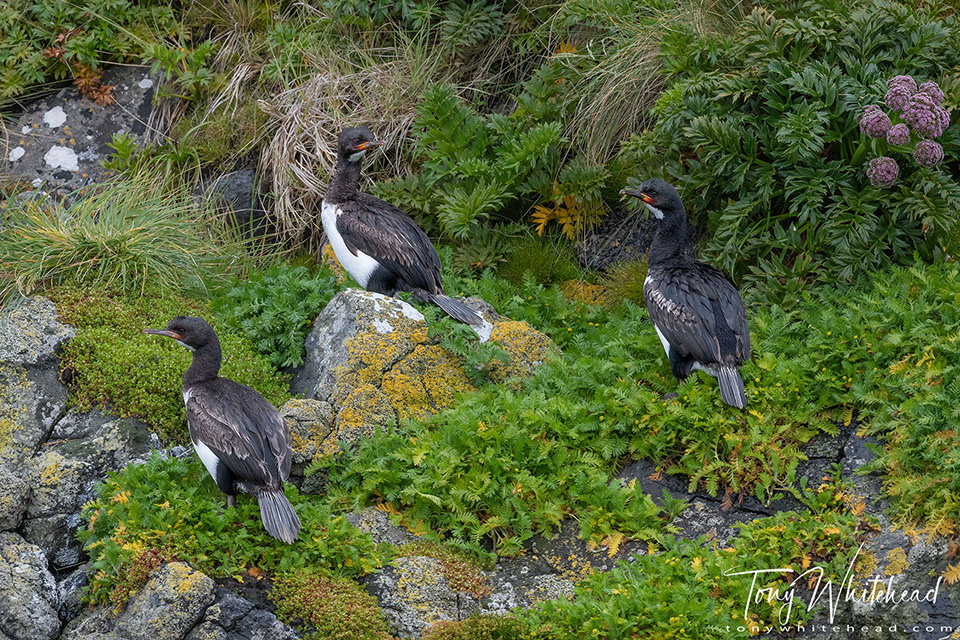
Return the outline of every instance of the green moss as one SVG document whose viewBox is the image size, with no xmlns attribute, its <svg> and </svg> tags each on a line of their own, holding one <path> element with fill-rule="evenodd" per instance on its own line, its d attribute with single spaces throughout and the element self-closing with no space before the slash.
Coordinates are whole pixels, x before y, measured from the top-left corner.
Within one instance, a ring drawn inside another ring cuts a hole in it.
<svg viewBox="0 0 960 640">
<path fill-rule="evenodd" d="M 480 561 L 463 551 L 455 549 L 433 542 L 418 540 L 404 545 L 399 548 L 396 557 L 428 556 L 437 560 L 441 563 L 443 575 L 453 590 L 457 592 L 465 592 L 477 599 L 489 596 L 493 591 L 488 577 L 483 574 Z"/>
<path fill-rule="evenodd" d="M 304 631 L 306 640 L 390 640 L 391 636 L 375 598 L 367 593 L 355 582 L 348 579 L 336 578 L 312 569 L 284 574 L 275 578 L 271 599 L 276 603 L 278 617 Z"/>
<path fill-rule="evenodd" d="M 424 640 L 518 640 L 529 636 L 523 635 L 527 627 L 512 615 L 489 615 L 476 615 L 460 621 L 444 621 L 431 626 L 423 636 Z"/>
<path fill-rule="evenodd" d="M 497 268 L 497 275 L 516 285 L 521 284 L 527 272 L 539 284 L 548 285 L 579 277 L 581 273 L 571 243 L 561 238 L 542 237 L 530 234 L 514 240 L 505 252 L 506 258 Z"/>
<path fill-rule="evenodd" d="M 145 292 L 139 296 L 61 286 L 50 293 L 63 320 L 76 328 L 76 335 L 66 346 L 61 361 L 65 379 L 69 380 L 71 403 L 83 410 L 98 407 L 121 416 L 136 416 L 143 420 L 164 440 L 182 442 L 186 440 L 186 419 L 181 390 L 182 376 L 191 362 L 191 354 L 172 341 L 140 334 L 143 328 L 163 328 L 176 315 L 194 315 L 206 318 L 218 333 L 224 355 L 221 375 L 253 387 L 278 407 L 289 398 L 286 376 L 277 372 L 262 356 L 256 354 L 247 340 L 218 321 L 207 304 L 168 293 Z"/>
</svg>

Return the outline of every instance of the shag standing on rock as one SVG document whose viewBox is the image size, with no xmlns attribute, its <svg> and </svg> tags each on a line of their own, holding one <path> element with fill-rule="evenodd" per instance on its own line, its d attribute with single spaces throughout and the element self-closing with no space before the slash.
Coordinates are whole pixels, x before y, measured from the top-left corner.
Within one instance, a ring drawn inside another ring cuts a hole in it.
<svg viewBox="0 0 960 640">
<path fill-rule="evenodd" d="M 364 127 L 346 128 L 339 137 L 337 169 L 323 200 L 321 217 L 324 230 L 337 259 L 350 275 L 366 290 L 392 296 L 398 291 L 409 291 L 419 302 L 433 302 L 456 320 L 479 326 L 484 321 L 464 304 L 444 294 L 439 257 L 428 237 L 408 215 L 392 204 L 358 191 L 362 158 L 369 148 L 385 144 L 375 140 L 370 130 Z"/>
<path fill-rule="evenodd" d="M 644 285 L 644 297 L 651 320 L 668 356 L 673 374 L 682 384 L 693 369 L 699 369 L 718 379 L 721 397 L 726 404 L 742 409 L 748 404 L 739 369 L 740 365 L 750 357 L 750 340 L 744 304 L 735 286 L 717 269 L 688 257 L 684 252 L 687 225 L 684 207 L 675 187 L 659 179 L 649 179 L 638 190 L 624 189 L 621 193 L 639 198 L 660 222 L 648 254 L 648 273 Z"/>
<path fill-rule="evenodd" d="M 220 343 L 212 327 L 202 318 L 179 316 L 170 321 L 164 330 L 145 329 L 142 333 L 166 336 L 193 351 L 192 363 L 185 373 L 182 386 L 190 436 L 198 456 L 219 487 L 227 496 L 227 506 L 235 506 L 237 490 L 243 490 L 258 500 L 263 526 L 272 537 L 287 543 L 295 542 L 302 525 L 283 491 L 283 484 L 289 475 L 291 464 L 291 436 L 283 420 L 274 406 L 252 388 L 218 376 L 222 358 Z"/>
</svg>

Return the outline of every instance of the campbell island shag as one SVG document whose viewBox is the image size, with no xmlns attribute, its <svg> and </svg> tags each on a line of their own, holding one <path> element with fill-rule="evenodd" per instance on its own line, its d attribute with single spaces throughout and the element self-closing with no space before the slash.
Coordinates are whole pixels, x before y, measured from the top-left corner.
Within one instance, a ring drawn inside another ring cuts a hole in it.
<svg viewBox="0 0 960 640">
<path fill-rule="evenodd" d="M 443 289 L 439 257 L 429 238 L 410 217 L 396 206 L 358 190 L 362 158 L 369 149 L 382 145 L 366 127 L 352 127 L 342 131 L 338 143 L 337 170 L 323 199 L 321 217 L 326 236 L 338 260 L 350 275 L 366 290 L 392 296 L 398 291 L 409 291 L 418 301 L 434 303 L 456 320 L 473 325 L 483 325 L 483 319 L 461 302 L 447 296 Z"/>
<path fill-rule="evenodd" d="M 201 318 L 180 316 L 172 319 L 163 330 L 147 329 L 143 333 L 165 336 L 173 339 L 193 352 L 192 363 L 184 375 L 182 387 L 190 436 L 197 454 L 221 491 L 227 495 L 228 506 L 234 506 L 237 492 L 243 490 L 258 500 L 263 526 L 272 537 L 287 543 L 293 543 L 298 537 L 301 524 L 292 506 L 282 491 L 291 467 L 291 436 L 283 420 L 274 406 L 254 389 L 218 375 L 222 358 L 220 343 L 212 327 Z"/>
<path fill-rule="evenodd" d="M 660 222 L 648 254 L 648 274 L 644 283 L 644 297 L 651 320 L 667 354 L 673 374 L 682 383 L 695 368 L 717 378 L 722 399 L 726 404 L 742 409 L 748 404 L 739 368 L 750 356 L 750 340 L 745 308 L 739 292 L 723 273 L 713 267 L 695 260 L 685 254 L 687 223 L 685 210 L 679 195 L 673 186 L 660 179 L 649 179 L 638 190 L 624 189 L 621 193 L 639 198 Z"/>
</svg>

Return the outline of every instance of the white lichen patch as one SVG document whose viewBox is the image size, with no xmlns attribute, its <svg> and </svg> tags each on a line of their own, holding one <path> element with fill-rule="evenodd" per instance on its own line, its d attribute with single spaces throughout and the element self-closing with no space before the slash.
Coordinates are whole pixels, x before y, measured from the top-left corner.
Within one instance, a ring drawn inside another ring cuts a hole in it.
<svg viewBox="0 0 960 640">
<path fill-rule="evenodd" d="M 25 150 L 22 146 L 17 146 L 9 152 L 8 158 L 10 162 L 14 162 L 22 158 L 25 154 Z"/>
<path fill-rule="evenodd" d="M 44 182 L 42 178 L 35 178 L 31 183 L 33 187 L 37 187 L 41 186 Z"/>
<path fill-rule="evenodd" d="M 45 113 L 43 117 L 44 122 L 48 127 L 55 128 L 59 127 L 65 123 L 67 117 L 62 107 L 58 105 Z"/>
<path fill-rule="evenodd" d="M 145 76 L 138 84 L 139 87 L 143 89 L 147 89 L 153 86 L 153 80 Z"/>
<path fill-rule="evenodd" d="M 374 328 L 378 333 L 385 334 L 391 333 L 394 329 L 392 325 L 385 320 L 379 318 L 375 318 L 372 323 Z"/>
<path fill-rule="evenodd" d="M 59 168 L 70 171 L 79 171 L 78 158 L 76 152 L 72 149 L 66 147 L 53 145 L 43 157 L 48 167 L 55 169 Z"/>
<path fill-rule="evenodd" d="M 24 134 L 30 133 L 31 129 L 30 125 L 24 125 L 21 129 L 21 133 Z"/>
</svg>

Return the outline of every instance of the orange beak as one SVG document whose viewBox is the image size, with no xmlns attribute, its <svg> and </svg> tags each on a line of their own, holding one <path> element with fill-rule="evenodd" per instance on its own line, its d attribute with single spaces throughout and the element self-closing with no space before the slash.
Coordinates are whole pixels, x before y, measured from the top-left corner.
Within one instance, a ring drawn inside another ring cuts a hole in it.
<svg viewBox="0 0 960 640">
<path fill-rule="evenodd" d="M 175 340 L 182 340 L 183 336 L 174 332 L 165 329 L 161 330 L 153 329 L 145 329 L 141 332 L 144 334 L 165 336 L 171 338 Z"/>
<path fill-rule="evenodd" d="M 638 190 L 630 189 L 624 189 L 620 191 L 620 195 L 628 195 L 639 198 L 645 203 L 653 205 L 656 201 L 650 196 Z"/>
<path fill-rule="evenodd" d="M 387 143 L 380 141 L 367 141 L 359 144 L 354 147 L 356 151 L 361 151 L 365 150 L 370 147 L 379 146 L 383 146 Z"/>
</svg>

